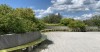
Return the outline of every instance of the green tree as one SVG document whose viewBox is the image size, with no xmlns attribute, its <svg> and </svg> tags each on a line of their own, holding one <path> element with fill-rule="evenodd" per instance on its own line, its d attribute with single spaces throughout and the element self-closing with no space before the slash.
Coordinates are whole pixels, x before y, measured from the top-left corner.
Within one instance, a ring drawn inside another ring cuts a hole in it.
<svg viewBox="0 0 100 52">
<path fill-rule="evenodd" d="M 93 21 L 89 19 L 90 20 L 84 20 L 83 22 L 89 26 L 94 26 L 94 22 Z"/>
<path fill-rule="evenodd" d="M 43 30 L 45 28 L 46 24 L 42 21 L 38 21 L 38 23 L 36 23 L 36 26 L 37 30 Z"/>
<path fill-rule="evenodd" d="M 9 15 L 10 15 L 11 12 L 12 14 L 13 9 L 7 5 L 5 4 L 1 4 L 0 7 L 0 31 L 1 33 L 5 32 L 5 33 L 10 30 L 8 29 L 9 27 L 8 28 L 8 23 L 10 19 Z M 8 16 L 8 17 L 7 18 L 7 16 Z"/>
<path fill-rule="evenodd" d="M 53 14 L 49 14 L 48 16 L 43 17 L 43 21 L 46 23 L 55 23 L 53 24 L 58 23 L 60 23 L 60 21 L 62 17 L 59 13 L 57 15 Z"/>
<path fill-rule="evenodd" d="M 10 7 L 4 4 L 5 5 L 1 4 L 3 5 L 0 5 L 0 12 L 1 10 L 0 15 L 0 33 L 20 33 L 34 31 L 36 28 L 36 20 L 35 15 L 32 9 L 28 8 L 21 8 L 13 9 Z"/>
<path fill-rule="evenodd" d="M 96 15 L 90 18 L 91 19 L 84 20 L 84 23 L 88 25 L 89 26 L 100 26 L 100 15 Z"/>
<path fill-rule="evenodd" d="M 0 15 L 6 15 L 12 12 L 13 10 L 11 7 L 5 4 L 1 4 L 0 7 Z"/>
<path fill-rule="evenodd" d="M 60 24 L 67 26 L 69 25 L 67 24 L 70 24 L 73 20 L 74 22 L 74 19 L 68 18 L 63 18 L 62 20 L 61 18 Z"/>
<path fill-rule="evenodd" d="M 34 23 L 35 21 L 35 14 L 32 9 L 28 8 L 16 8 L 14 12 L 16 16 L 22 18 L 33 21 Z"/>
<path fill-rule="evenodd" d="M 76 20 L 74 21 L 71 22 L 71 24 L 70 22 L 68 26 L 73 29 L 78 29 L 79 28 L 83 33 L 85 30 L 85 25 L 86 27 L 85 23 L 81 22 L 83 21 Z"/>
<path fill-rule="evenodd" d="M 100 15 L 96 15 L 91 18 L 92 22 L 94 22 L 94 26 L 100 26 Z"/>
</svg>

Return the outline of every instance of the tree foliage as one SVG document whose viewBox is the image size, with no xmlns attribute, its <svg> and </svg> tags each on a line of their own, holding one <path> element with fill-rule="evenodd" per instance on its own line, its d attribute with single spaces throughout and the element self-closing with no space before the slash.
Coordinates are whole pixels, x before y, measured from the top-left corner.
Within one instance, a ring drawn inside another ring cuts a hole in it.
<svg viewBox="0 0 100 52">
<path fill-rule="evenodd" d="M 42 21 L 38 21 L 38 23 L 36 23 L 36 26 L 37 30 L 43 30 L 46 26 L 46 24 Z"/>
<path fill-rule="evenodd" d="M 71 22 L 71 24 L 70 22 L 68 26 L 73 29 L 78 29 L 76 30 L 80 29 L 81 32 L 85 32 L 86 31 L 85 26 L 86 26 L 85 23 L 81 22 L 83 21 L 76 20 L 74 21 Z"/>
<path fill-rule="evenodd" d="M 43 21 L 46 23 L 55 23 L 53 24 L 58 23 L 60 23 L 60 21 L 62 17 L 59 13 L 57 15 L 53 14 L 49 14 L 48 16 L 43 17 Z"/>
<path fill-rule="evenodd" d="M 96 26 L 100 26 L 100 15 L 95 15 L 97 16 L 93 16 L 91 19 L 93 23 L 94 22 L 95 27 Z"/>
<path fill-rule="evenodd" d="M 86 26 L 85 23 L 81 22 L 83 21 L 75 20 L 77 21 L 71 21 L 68 25 L 69 27 L 74 28 L 81 28 Z"/>
<path fill-rule="evenodd" d="M 0 7 L 0 15 L 6 15 L 12 12 L 13 10 L 11 7 L 5 4 L 1 4 Z"/>
<path fill-rule="evenodd" d="M 91 19 L 84 20 L 84 23 L 88 25 L 89 26 L 100 26 L 100 15 L 96 15 L 90 18 Z"/>
<path fill-rule="evenodd" d="M 38 27 L 39 30 L 43 27 L 43 24 L 40 22 L 37 23 L 38 20 L 36 20 L 35 15 L 33 10 L 29 8 L 18 8 L 14 9 L 8 6 L 9 5 L 1 4 L 0 7 L 0 33 L 20 33 L 33 31 L 37 30 Z M 41 24 L 42 27 L 39 27 Z"/>
<path fill-rule="evenodd" d="M 68 18 L 63 18 L 62 20 L 61 18 L 60 24 L 62 24 L 66 26 L 68 26 L 68 24 L 72 22 L 73 20 L 74 22 L 74 19 Z"/>
<path fill-rule="evenodd" d="M 63 18 L 60 23 L 64 25 L 65 26 L 67 26 L 73 29 L 80 29 L 82 32 L 85 31 L 85 25 L 86 27 L 85 23 L 79 20 L 75 20 L 71 18 Z"/>
</svg>

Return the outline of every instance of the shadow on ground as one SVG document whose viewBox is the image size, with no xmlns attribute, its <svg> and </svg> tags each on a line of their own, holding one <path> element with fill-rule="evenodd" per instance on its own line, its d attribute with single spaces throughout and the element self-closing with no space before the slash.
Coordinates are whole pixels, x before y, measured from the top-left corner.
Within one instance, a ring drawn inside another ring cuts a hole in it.
<svg viewBox="0 0 100 52">
<path fill-rule="evenodd" d="M 44 49 L 47 49 L 49 47 L 47 46 L 54 43 L 50 40 L 48 39 L 47 39 L 41 43 L 34 48 L 33 47 L 33 51 L 31 52 L 39 52 Z"/>
</svg>

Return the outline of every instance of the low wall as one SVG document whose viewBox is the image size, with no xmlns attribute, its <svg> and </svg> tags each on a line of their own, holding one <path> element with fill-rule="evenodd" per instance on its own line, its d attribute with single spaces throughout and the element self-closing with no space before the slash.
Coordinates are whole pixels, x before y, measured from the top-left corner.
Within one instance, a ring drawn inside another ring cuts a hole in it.
<svg viewBox="0 0 100 52">
<path fill-rule="evenodd" d="M 100 31 L 100 28 L 96 26 L 88 26 L 82 29 L 78 28 L 75 28 L 73 29 L 66 26 L 48 26 L 44 29 L 46 30 L 42 30 L 46 32 L 47 31 L 63 31 L 76 32 L 91 32 L 98 31 L 96 32 Z"/>
<path fill-rule="evenodd" d="M 70 29 L 66 26 L 47 26 L 46 29 L 50 29 L 57 30 L 63 30 L 68 31 Z"/>
<path fill-rule="evenodd" d="M 15 47 L 19 45 L 25 44 L 36 40 L 40 38 L 41 37 L 41 33 L 39 32 L 27 32 L 29 33 L 18 34 L 4 35 L 0 36 L 0 50 L 10 48 Z"/>
<path fill-rule="evenodd" d="M 100 31 L 100 28 L 96 26 L 87 26 L 86 29 L 87 32 L 91 32 L 94 31 L 92 32 L 96 31 Z"/>
</svg>

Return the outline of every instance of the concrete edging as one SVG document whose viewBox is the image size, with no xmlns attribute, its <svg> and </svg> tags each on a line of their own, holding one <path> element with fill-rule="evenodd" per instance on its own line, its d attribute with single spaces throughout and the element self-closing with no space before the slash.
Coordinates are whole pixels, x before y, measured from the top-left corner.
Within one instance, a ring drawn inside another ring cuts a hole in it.
<svg viewBox="0 0 100 52">
<path fill-rule="evenodd" d="M 0 52 L 7 52 L 16 50 L 21 49 L 32 46 L 34 46 L 40 43 L 46 39 L 46 35 L 41 35 L 43 36 L 39 39 L 30 43 L 29 43 L 15 47 L 7 49 L 0 50 Z"/>
</svg>

